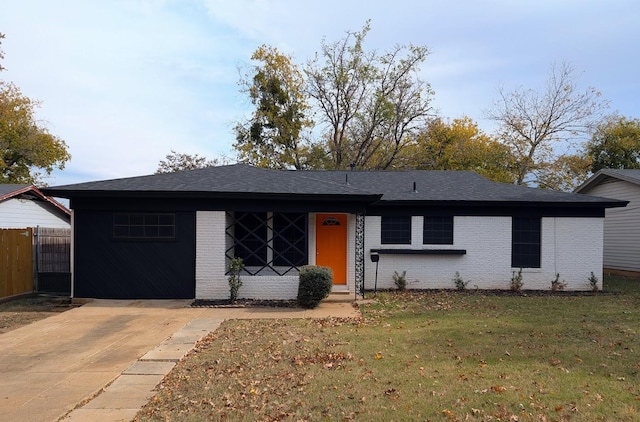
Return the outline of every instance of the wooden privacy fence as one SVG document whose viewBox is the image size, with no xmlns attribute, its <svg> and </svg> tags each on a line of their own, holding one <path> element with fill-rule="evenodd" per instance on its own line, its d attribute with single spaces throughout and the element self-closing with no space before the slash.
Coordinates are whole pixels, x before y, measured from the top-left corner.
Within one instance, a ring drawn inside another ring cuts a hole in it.
<svg viewBox="0 0 640 422">
<path fill-rule="evenodd" d="M 34 288 L 33 265 L 33 245 L 32 241 L 33 237 L 32 229 L 0 229 L 0 298 L 8 297 L 32 292 Z"/>
<path fill-rule="evenodd" d="M 49 228 L 37 227 L 35 241 L 36 250 L 37 288 L 37 292 L 44 292 L 69 293 L 71 288 L 70 251 L 70 242 L 71 230 L 60 228 Z"/>
</svg>

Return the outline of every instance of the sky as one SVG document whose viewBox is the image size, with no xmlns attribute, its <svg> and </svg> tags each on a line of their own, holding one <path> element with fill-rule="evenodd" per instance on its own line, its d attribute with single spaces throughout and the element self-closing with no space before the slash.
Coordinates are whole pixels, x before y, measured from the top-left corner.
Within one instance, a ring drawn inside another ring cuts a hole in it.
<svg viewBox="0 0 640 422">
<path fill-rule="evenodd" d="M 640 119 L 640 3 L 636 0 L 385 0 L 0 0 L 0 32 L 5 34 L 2 80 L 15 82 L 24 95 L 42 102 L 36 116 L 50 132 L 66 141 L 72 157 L 63 170 L 56 170 L 45 182 L 51 186 L 90 181 L 151 174 L 171 150 L 213 158 L 225 155 L 233 161 L 234 125 L 250 116 L 252 106 L 238 84 L 241 69 L 251 65 L 250 55 L 262 44 L 273 46 L 302 65 L 320 49 L 321 41 L 333 42 L 342 39 L 348 31 L 359 31 L 369 19 L 372 25 L 363 48 L 383 52 L 399 44 L 425 45 L 431 51 L 419 74 L 435 90 L 432 105 L 439 116 L 452 119 L 467 115 L 489 134 L 496 128 L 484 116 L 497 97 L 497 87 L 542 89 L 553 63 L 567 62 L 575 68 L 579 87 L 595 87 L 610 104 L 609 112 Z"/>
</svg>

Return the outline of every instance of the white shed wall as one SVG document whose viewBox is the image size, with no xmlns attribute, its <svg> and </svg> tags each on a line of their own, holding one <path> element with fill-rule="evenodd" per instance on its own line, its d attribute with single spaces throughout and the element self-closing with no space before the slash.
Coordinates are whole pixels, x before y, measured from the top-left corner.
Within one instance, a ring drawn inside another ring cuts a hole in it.
<svg viewBox="0 0 640 422">
<path fill-rule="evenodd" d="M 50 228 L 70 228 L 70 222 L 57 214 L 57 212 L 52 212 L 51 208 L 45 202 L 27 199 L 11 198 L 4 201 L 0 202 L 0 228 L 23 228 L 40 226 Z"/>
</svg>

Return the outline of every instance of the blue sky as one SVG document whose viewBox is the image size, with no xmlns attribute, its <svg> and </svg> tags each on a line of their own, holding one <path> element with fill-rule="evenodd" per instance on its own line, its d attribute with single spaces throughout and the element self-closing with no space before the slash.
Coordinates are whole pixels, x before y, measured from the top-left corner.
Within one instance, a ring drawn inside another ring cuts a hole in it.
<svg viewBox="0 0 640 422">
<path fill-rule="evenodd" d="M 422 67 L 421 77 L 435 89 L 433 105 L 441 117 L 471 116 L 487 133 L 493 130 L 492 124 L 484 119 L 483 111 L 492 106 L 498 86 L 542 88 L 552 62 L 568 61 L 578 71 L 580 87 L 596 87 L 611 104 L 610 111 L 640 119 L 640 46 L 640 3 L 636 0 L 591 1 L 587 0 L 448 0 L 444 1 L 250 0 L 3 0 L 0 10 L 0 31 L 7 36 L 3 42 L 5 72 L 0 73 L 0 78 L 15 82 L 25 94 L 42 102 L 38 115 L 52 133 L 66 140 L 73 158 L 63 171 L 57 171 L 46 182 L 55 185 L 154 173 L 158 163 L 170 150 L 213 157 L 222 155 L 233 156 L 234 124 L 252 112 L 247 99 L 238 89 L 239 67 L 246 66 L 253 51 L 262 44 L 273 45 L 302 65 L 319 49 L 322 37 L 331 42 L 342 38 L 347 30 L 357 31 L 371 18 L 371 29 L 364 48 L 383 51 L 397 44 L 427 45 L 432 52 Z"/>
</svg>

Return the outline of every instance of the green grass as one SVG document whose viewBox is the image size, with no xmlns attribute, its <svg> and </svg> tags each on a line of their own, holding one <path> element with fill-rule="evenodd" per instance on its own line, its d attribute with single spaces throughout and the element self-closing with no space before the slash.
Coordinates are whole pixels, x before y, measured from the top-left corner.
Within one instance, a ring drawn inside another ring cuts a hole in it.
<svg viewBox="0 0 640 422">
<path fill-rule="evenodd" d="M 605 293 L 581 296 L 559 295 L 488 295 L 473 291 L 378 293 L 377 303 L 361 307 L 363 319 L 227 321 L 166 377 L 157 394 L 138 415 L 137 420 L 289 420 L 293 421 L 340 420 L 424 421 L 429 420 L 526 421 L 640 421 L 640 280 L 605 279 Z"/>
</svg>

